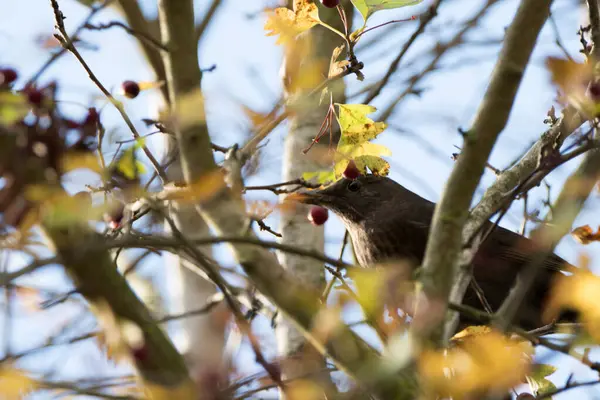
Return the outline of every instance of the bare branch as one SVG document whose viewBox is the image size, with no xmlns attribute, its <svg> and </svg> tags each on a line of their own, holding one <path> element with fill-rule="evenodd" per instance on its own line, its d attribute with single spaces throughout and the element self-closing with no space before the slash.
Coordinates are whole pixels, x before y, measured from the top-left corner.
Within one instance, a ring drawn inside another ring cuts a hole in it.
<svg viewBox="0 0 600 400">
<path fill-rule="evenodd" d="M 507 31 L 506 38 L 486 93 L 471 129 L 465 135 L 464 149 L 456 163 L 440 201 L 435 209 L 422 268 L 422 281 L 421 300 L 435 300 L 447 302 L 456 273 L 458 257 L 462 243 L 462 230 L 467 220 L 469 207 L 474 192 L 479 182 L 492 148 L 507 122 L 518 88 L 541 29 L 549 14 L 551 0 L 534 0 L 522 2 L 512 23 Z M 429 333 L 437 343 L 442 339 L 442 324 L 438 324 Z M 422 310 L 417 303 L 415 319 L 418 319 Z"/>
</svg>

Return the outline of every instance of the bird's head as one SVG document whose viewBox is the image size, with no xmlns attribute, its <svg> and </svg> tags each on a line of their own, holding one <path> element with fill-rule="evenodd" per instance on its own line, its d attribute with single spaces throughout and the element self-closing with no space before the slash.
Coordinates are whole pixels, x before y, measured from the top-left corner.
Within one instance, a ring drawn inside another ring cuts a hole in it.
<svg viewBox="0 0 600 400">
<path fill-rule="evenodd" d="M 302 190 L 297 192 L 298 196 L 294 196 L 293 198 L 303 203 L 321 206 L 330 210 L 347 222 L 358 223 L 366 219 L 380 207 L 384 203 L 394 198 L 402 187 L 391 179 L 375 175 L 362 175 L 355 179 L 350 179 L 342 178 L 334 183 L 322 189 L 310 189 Z"/>
</svg>

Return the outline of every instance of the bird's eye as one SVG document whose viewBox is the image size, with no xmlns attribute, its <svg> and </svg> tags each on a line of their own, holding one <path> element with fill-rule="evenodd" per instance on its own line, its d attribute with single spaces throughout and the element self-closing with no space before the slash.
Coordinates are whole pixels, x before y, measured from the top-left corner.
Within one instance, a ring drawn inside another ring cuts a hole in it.
<svg viewBox="0 0 600 400">
<path fill-rule="evenodd" d="M 360 189 L 361 185 L 359 181 L 353 180 L 348 185 L 348 190 L 350 190 L 352 192 L 356 192 Z"/>
</svg>

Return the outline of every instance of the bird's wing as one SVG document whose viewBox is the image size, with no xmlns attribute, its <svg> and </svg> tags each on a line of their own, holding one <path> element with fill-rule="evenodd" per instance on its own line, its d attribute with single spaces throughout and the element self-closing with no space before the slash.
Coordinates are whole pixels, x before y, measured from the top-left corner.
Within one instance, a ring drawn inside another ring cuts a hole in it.
<svg viewBox="0 0 600 400">
<path fill-rule="evenodd" d="M 511 231 L 501 227 L 496 227 L 494 231 L 490 235 L 482 246 L 488 254 L 493 255 L 498 258 L 511 262 L 521 264 L 526 264 L 531 261 L 532 253 L 528 252 L 527 249 L 533 249 L 534 245 L 530 239 Z M 550 254 L 544 261 L 543 267 L 549 270 L 557 271 L 564 271 L 570 265 L 565 260 L 554 254 Z"/>
</svg>

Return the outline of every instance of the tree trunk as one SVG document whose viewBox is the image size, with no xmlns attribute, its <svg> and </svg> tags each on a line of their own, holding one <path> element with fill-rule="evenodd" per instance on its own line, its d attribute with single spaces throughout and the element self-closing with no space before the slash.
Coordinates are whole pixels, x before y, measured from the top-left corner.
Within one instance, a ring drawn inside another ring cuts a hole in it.
<svg viewBox="0 0 600 400">
<path fill-rule="evenodd" d="M 325 98 L 322 105 L 318 104 L 319 95 L 316 95 L 309 106 L 304 106 L 290 120 L 290 128 L 284 142 L 284 152 L 282 170 L 282 181 L 298 179 L 305 172 L 321 170 L 328 167 L 317 162 L 310 154 L 304 155 L 302 151 L 310 144 L 317 134 L 326 115 L 329 104 L 329 98 Z M 314 64 L 322 62 L 322 68 L 318 70 L 321 80 L 327 76 L 331 55 L 335 47 L 343 43 L 340 37 L 321 27 L 315 27 L 297 38 L 296 51 L 284 56 L 282 71 L 286 96 L 291 95 L 290 90 L 294 80 L 294 71 L 309 71 Z M 285 360 L 282 370 L 285 379 L 292 379 L 323 368 L 325 363 L 322 358 L 306 341 L 304 337 L 288 319 L 279 318 L 276 331 L 279 356 Z M 280 223 L 281 243 L 319 252 L 324 252 L 324 226 L 313 226 L 307 219 L 308 206 L 299 206 L 295 211 L 282 213 Z M 326 279 L 322 262 L 278 251 L 278 258 L 282 266 L 296 277 L 302 284 L 316 288 L 322 293 Z M 320 7 L 320 18 L 342 32 L 344 31 L 337 9 L 330 10 Z M 344 86 L 339 85 L 334 96 L 334 102 L 344 102 Z M 313 150 L 319 151 L 329 145 L 328 135 Z M 328 374 L 322 374 L 319 379 L 324 384 L 332 388 Z M 352 5 L 348 2 L 346 12 L 350 21 L 352 20 Z M 298 50 L 308 48 L 307 54 L 298 55 Z M 334 136 L 333 146 L 337 141 L 339 131 Z"/>
</svg>

